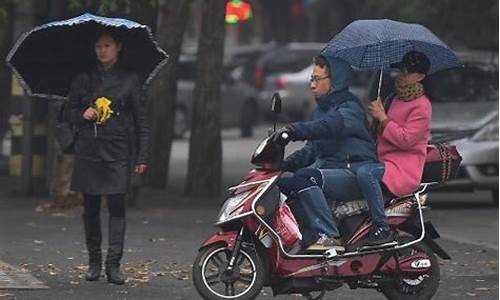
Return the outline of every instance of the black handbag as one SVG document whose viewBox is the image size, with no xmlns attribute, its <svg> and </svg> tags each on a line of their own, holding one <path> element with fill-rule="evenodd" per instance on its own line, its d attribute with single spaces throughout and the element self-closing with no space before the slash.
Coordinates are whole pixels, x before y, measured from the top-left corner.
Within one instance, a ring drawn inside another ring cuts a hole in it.
<svg viewBox="0 0 500 300">
<path fill-rule="evenodd" d="M 67 102 L 64 102 L 61 106 L 58 113 L 56 120 L 55 131 L 55 135 L 57 142 L 61 148 L 62 153 L 67 154 L 74 153 L 74 147 L 76 140 L 77 133 L 75 126 L 71 124 L 65 116 L 67 113 Z"/>
<path fill-rule="evenodd" d="M 69 112 L 68 101 L 62 103 L 60 108 L 56 119 L 55 134 L 56 139 L 61 148 L 62 153 L 66 154 L 70 154 L 74 153 L 74 148 L 78 134 L 78 127 L 70 122 L 69 121 Z M 96 83 L 96 78 L 89 73 L 85 72 L 83 75 L 83 79 L 86 83 L 87 94 L 91 94 Z"/>
</svg>

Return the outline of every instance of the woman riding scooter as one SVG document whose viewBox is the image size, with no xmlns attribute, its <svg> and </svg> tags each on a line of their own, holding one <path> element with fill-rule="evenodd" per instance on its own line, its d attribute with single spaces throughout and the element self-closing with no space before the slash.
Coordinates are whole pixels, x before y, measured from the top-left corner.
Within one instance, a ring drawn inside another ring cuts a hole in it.
<svg viewBox="0 0 500 300">
<path fill-rule="evenodd" d="M 297 199 L 290 202 L 294 213 L 297 218 L 303 236 L 301 248 L 322 251 L 334 248 L 338 251 L 343 251 L 342 243 L 339 238 L 340 234 L 334 221 L 328 204 L 324 194 L 328 195 L 328 200 L 344 200 L 344 194 L 352 194 L 352 191 L 345 190 L 342 185 L 338 185 L 338 178 L 347 174 L 354 174 L 362 165 L 376 162 L 375 145 L 367 125 L 366 115 L 360 100 L 351 93 L 348 88 L 352 77 L 352 69 L 348 63 L 338 58 L 319 56 L 314 59 L 314 66 L 310 81 L 310 87 L 317 104 L 311 121 L 294 123 L 277 131 L 270 137 L 273 142 L 284 142 L 302 140 L 307 140 L 306 146 L 291 155 L 284 161 L 283 170 L 295 172 L 293 177 L 284 177 L 279 179 L 278 184 L 282 192 L 290 198 Z M 283 133 L 287 133 L 289 138 L 283 141 Z M 314 163 L 316 168 L 306 168 Z"/>
<path fill-rule="evenodd" d="M 370 112 L 376 122 L 378 159 L 381 163 L 368 164 L 363 166 L 358 170 L 357 177 L 358 184 L 365 199 L 367 200 L 373 223 L 369 237 L 365 241 L 364 246 L 372 246 L 392 242 L 393 239 L 384 210 L 384 201 L 382 191 L 382 184 L 395 196 L 400 197 L 414 192 L 420 184 L 425 163 L 427 146 L 430 135 L 432 108 L 429 100 L 426 95 L 422 82 L 430 68 L 430 61 L 425 54 L 413 50 L 404 55 L 401 62 L 391 65 L 401 71 L 395 82 L 396 92 L 386 100 L 386 109 L 379 98 L 372 102 L 369 107 Z"/>
</svg>

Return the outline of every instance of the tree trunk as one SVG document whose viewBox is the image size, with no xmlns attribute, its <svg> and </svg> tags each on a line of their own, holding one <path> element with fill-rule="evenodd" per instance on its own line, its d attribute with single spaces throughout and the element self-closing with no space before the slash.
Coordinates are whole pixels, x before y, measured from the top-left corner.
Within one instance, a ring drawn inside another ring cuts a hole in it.
<svg viewBox="0 0 500 300">
<path fill-rule="evenodd" d="M 149 100 L 149 115 L 152 122 L 152 135 L 151 156 L 148 173 L 148 183 L 154 187 L 163 188 L 167 187 L 169 162 L 173 135 L 174 120 L 177 89 L 177 78 L 176 74 L 177 64 L 182 45 L 183 35 L 187 23 L 189 12 L 189 6 L 192 0 L 172 1 L 158 0 L 157 36 L 159 44 L 169 54 L 169 61 L 165 69 L 160 73 L 158 78 L 153 85 L 151 96 Z"/>
<path fill-rule="evenodd" d="M 46 174 L 48 190 L 51 198 L 51 202 L 41 205 L 40 209 L 46 210 L 63 209 L 74 207 L 82 204 L 83 198 L 81 194 L 70 190 L 70 186 L 73 169 L 74 155 L 63 154 L 59 146 L 56 141 L 55 135 L 56 119 L 61 106 L 63 102 L 57 101 L 51 101 L 48 103 L 47 134 L 47 169 Z M 49 0 L 48 21 L 52 21 L 62 19 L 66 17 L 67 7 L 67 3 L 62 0 Z"/>
<path fill-rule="evenodd" d="M 193 106 L 191 132 L 189 152 L 189 166 L 186 187 L 186 195 L 193 197 L 207 196 L 208 197 L 220 195 L 222 154 L 220 126 L 220 88 L 223 66 L 225 1 L 215 0 L 204 0 L 202 8 L 202 23 L 198 46 L 197 78 L 193 95 Z"/>
<path fill-rule="evenodd" d="M 11 73 L 6 64 L 1 62 L 0 67 L 0 140 L 3 136 L 9 126 L 8 122 L 10 111 L 9 105 L 11 88 Z M 7 2 L 5 9 L 7 13 L 4 18 L 0 22 L 0 57 L 5 58 L 12 45 L 12 33 L 13 15 L 12 4 Z"/>
</svg>

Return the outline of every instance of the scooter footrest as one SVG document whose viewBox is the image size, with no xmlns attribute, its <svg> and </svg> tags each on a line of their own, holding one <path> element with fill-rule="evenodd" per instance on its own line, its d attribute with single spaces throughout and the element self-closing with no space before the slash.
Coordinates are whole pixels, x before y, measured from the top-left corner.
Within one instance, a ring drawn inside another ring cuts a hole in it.
<svg viewBox="0 0 500 300">
<path fill-rule="evenodd" d="M 399 244 L 398 243 L 397 241 L 392 241 L 387 243 L 376 245 L 365 246 L 361 246 L 356 250 L 360 252 L 365 251 L 380 249 L 392 247 L 393 247 Z"/>
</svg>

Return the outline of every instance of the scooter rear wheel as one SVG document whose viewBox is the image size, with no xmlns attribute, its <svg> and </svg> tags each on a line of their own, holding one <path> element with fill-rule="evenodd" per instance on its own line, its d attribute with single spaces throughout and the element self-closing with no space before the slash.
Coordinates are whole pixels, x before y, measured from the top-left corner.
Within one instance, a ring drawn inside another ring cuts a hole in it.
<svg viewBox="0 0 500 300">
<path fill-rule="evenodd" d="M 420 242 L 409 247 L 401 250 L 400 254 L 400 258 L 404 258 L 406 256 L 411 256 L 418 252 L 425 254 L 429 259 L 431 263 L 431 266 L 426 274 L 413 278 L 405 278 L 403 274 L 401 279 L 394 282 L 381 284 L 381 290 L 388 300 L 430 300 L 438 290 L 440 278 L 440 268 L 437 258 L 432 250 L 424 243 Z M 400 242 L 407 242 L 415 238 L 404 237 L 400 238 Z"/>
<path fill-rule="evenodd" d="M 202 249 L 199 253 L 193 265 L 193 281 L 197 290 L 202 297 L 207 300 L 220 300 L 224 299 L 243 300 L 248 300 L 255 299 L 259 294 L 264 284 L 265 270 L 262 260 L 253 250 L 242 248 L 236 260 L 233 271 L 226 270 L 232 252 L 224 245 L 216 245 Z"/>
</svg>

